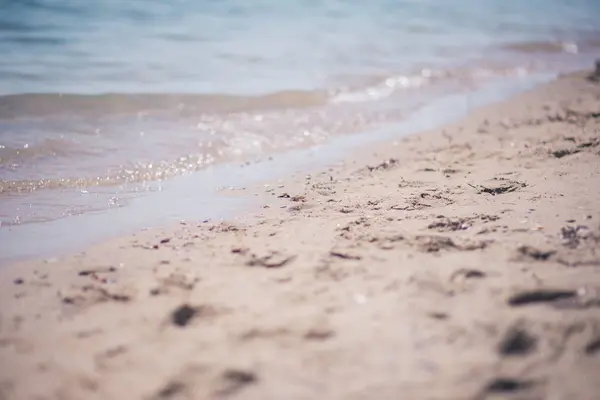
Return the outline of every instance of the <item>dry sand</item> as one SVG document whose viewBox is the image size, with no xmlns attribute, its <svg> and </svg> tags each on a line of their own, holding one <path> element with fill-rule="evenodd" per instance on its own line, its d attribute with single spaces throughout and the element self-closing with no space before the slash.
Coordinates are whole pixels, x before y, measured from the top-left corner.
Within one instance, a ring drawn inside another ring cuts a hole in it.
<svg viewBox="0 0 600 400">
<path fill-rule="evenodd" d="M 188 223 L 113 240 L 80 253 L 56 259 L 21 263 L 0 270 L 0 399 L 499 399 L 600 399 L 600 85 L 581 73 L 565 77 L 500 104 L 480 109 L 458 123 L 381 146 L 350 158 L 354 161 L 319 174 L 291 179 L 284 186 L 262 191 L 265 208 L 229 223 Z"/>
</svg>

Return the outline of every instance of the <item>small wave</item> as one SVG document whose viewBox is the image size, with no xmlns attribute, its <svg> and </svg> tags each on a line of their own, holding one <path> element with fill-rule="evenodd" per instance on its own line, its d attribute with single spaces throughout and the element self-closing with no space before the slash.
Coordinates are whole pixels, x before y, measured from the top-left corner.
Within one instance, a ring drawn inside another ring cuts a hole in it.
<svg viewBox="0 0 600 400">
<path fill-rule="evenodd" d="M 0 194 L 33 192 L 43 189 L 81 189 L 95 187 L 109 187 L 121 185 L 140 184 L 156 181 L 160 181 L 174 176 L 196 171 L 222 160 L 226 157 L 224 150 L 220 149 L 215 152 L 210 151 L 191 154 L 167 161 L 150 162 L 119 166 L 108 171 L 102 175 L 91 177 L 76 177 L 12 180 L 0 180 Z"/>
<path fill-rule="evenodd" d="M 522 76 L 529 73 L 529 69 L 523 66 L 510 68 L 495 66 L 477 67 L 436 70 L 425 68 L 414 74 L 404 75 L 393 75 L 374 77 L 366 84 L 332 92 L 330 103 L 353 103 L 382 100 L 393 95 L 398 92 L 423 88 L 437 84 L 452 83 L 469 86 L 472 82 L 480 82 L 497 77 Z"/>
<path fill-rule="evenodd" d="M 430 80 L 434 74 L 432 70 L 423 69 L 420 74 L 411 76 L 401 75 L 388 76 L 377 80 L 372 84 L 357 88 L 352 88 L 334 92 L 330 102 L 334 103 L 360 102 L 380 100 L 388 97 L 398 90 L 417 88 L 426 85 Z"/>
<path fill-rule="evenodd" d="M 107 177 L 85 178 L 79 178 L 75 177 L 71 178 L 49 179 L 29 180 L 0 181 L 0 193 L 14 193 L 33 192 L 42 189 L 66 189 L 96 187 L 103 187 L 114 186 L 125 183 L 127 182 L 119 176 L 105 176 Z"/>
<path fill-rule="evenodd" d="M 539 53 L 547 54 L 566 53 L 577 54 L 579 51 L 579 47 L 577 43 L 568 41 L 531 41 L 529 42 L 521 42 L 508 44 L 504 46 L 504 49 L 520 53 L 532 54 Z"/>
<path fill-rule="evenodd" d="M 42 158 L 51 157 L 70 156 L 75 150 L 75 145 L 69 141 L 58 139 L 46 139 L 36 144 L 26 144 L 20 147 L 17 147 L 5 145 L 0 145 L 0 166 L 15 163 L 31 162 Z"/>
<path fill-rule="evenodd" d="M 224 113 L 293 108 L 303 108 L 324 105 L 327 101 L 327 93 L 323 91 L 313 91 L 287 90 L 264 95 L 252 96 L 242 96 L 219 94 L 112 94 L 91 95 L 51 93 L 29 94 L 17 94 L 0 96 L 0 119 L 13 119 L 27 117 L 45 117 L 71 115 L 82 116 L 94 116 L 98 117 L 123 114 L 133 114 L 159 112 L 175 112 L 184 114 L 203 113 Z"/>
<path fill-rule="evenodd" d="M 261 95 L 251 96 L 224 94 L 163 94 L 157 93 L 133 94 L 121 93 L 99 94 L 63 94 L 59 93 L 13 94 L 0 96 L 0 119 L 39 118 L 60 116 L 87 117 L 101 117 L 121 115 L 130 115 L 141 116 L 166 113 L 185 117 L 209 114 L 249 113 L 259 111 L 274 111 L 288 109 L 298 109 L 323 106 L 330 104 L 375 101 L 387 98 L 397 92 L 424 87 L 440 81 L 456 79 L 481 79 L 481 69 L 436 70 L 424 68 L 415 73 L 409 74 L 394 74 L 362 77 L 363 84 L 339 87 L 328 90 L 323 89 L 311 90 L 285 90 Z M 484 75 L 489 76 L 506 76 L 506 71 L 500 68 L 487 68 Z M 517 49 L 538 48 L 534 42 L 515 44 Z"/>
<path fill-rule="evenodd" d="M 370 110 L 360 106 L 327 109 L 319 108 L 308 110 L 288 110 L 284 112 L 227 114 L 224 118 L 210 115 L 202 116 L 194 129 L 176 143 L 162 129 L 145 144 L 145 135 L 126 138 L 119 144 L 122 148 L 107 146 L 103 150 L 95 149 L 96 153 L 86 153 L 87 147 L 74 142 L 76 147 L 65 148 L 64 157 L 48 156 L 48 160 L 37 161 L 33 157 L 44 157 L 60 143 L 51 142 L 39 149 L 25 149 L 31 152 L 18 155 L 23 159 L 0 166 L 0 194 L 35 192 L 41 190 L 66 189 L 80 189 L 92 187 L 111 187 L 123 185 L 143 185 L 200 170 L 214 164 L 225 162 L 236 162 L 245 163 L 279 151 L 312 146 L 323 142 L 333 135 L 358 132 L 378 126 L 385 121 L 401 118 L 397 111 Z M 89 138 L 94 142 L 103 139 L 95 137 Z M 15 152 L 14 146 L 5 151 Z M 3 175 L 2 168 L 7 168 Z M 89 142 L 85 137 L 83 143 Z"/>
</svg>

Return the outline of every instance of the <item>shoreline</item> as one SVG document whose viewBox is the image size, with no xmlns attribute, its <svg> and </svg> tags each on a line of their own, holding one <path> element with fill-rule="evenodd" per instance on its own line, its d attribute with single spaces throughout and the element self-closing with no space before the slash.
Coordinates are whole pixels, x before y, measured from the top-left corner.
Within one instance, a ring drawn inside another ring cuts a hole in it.
<svg viewBox="0 0 600 400">
<path fill-rule="evenodd" d="M 318 171 L 349 159 L 348 155 L 359 149 L 377 146 L 378 144 L 431 130 L 460 119 L 479 107 L 505 100 L 515 95 L 552 80 L 555 76 L 547 74 L 538 74 L 523 78 L 516 77 L 497 79 L 472 92 L 449 94 L 436 99 L 415 111 L 401 121 L 359 133 L 337 136 L 320 145 L 272 154 L 257 162 L 243 165 L 228 163 L 212 166 L 205 170 L 153 183 L 148 191 L 133 195 L 126 190 L 121 195 L 125 205 L 43 222 L 0 227 L 0 242 L 4 243 L 0 261 L 0 267 L 17 262 L 42 258 L 54 258 L 125 235 L 132 234 L 142 229 L 173 226 L 181 220 L 211 220 L 233 218 L 257 207 L 255 195 L 263 191 L 262 182 L 279 185 L 292 175 Z M 235 191 L 227 188 L 234 188 L 237 192 L 233 200 L 230 195 Z M 200 208 L 197 199 L 202 199 Z M 106 221 L 117 220 L 117 224 Z"/>
<path fill-rule="evenodd" d="M 590 398 L 600 390 L 594 371 L 600 368 L 600 152 L 600 85 L 585 78 L 590 73 L 574 73 L 497 103 L 475 109 L 466 118 L 432 130 L 363 147 L 341 157 L 345 162 L 315 174 L 296 174 L 281 187 L 271 186 L 254 198 L 264 208 L 225 222 L 185 222 L 173 227 L 148 230 L 107 241 L 77 253 L 48 260 L 31 260 L 0 268 L 0 398 L 119 398 L 360 399 L 489 399 L 507 395 L 531 398 Z"/>
</svg>

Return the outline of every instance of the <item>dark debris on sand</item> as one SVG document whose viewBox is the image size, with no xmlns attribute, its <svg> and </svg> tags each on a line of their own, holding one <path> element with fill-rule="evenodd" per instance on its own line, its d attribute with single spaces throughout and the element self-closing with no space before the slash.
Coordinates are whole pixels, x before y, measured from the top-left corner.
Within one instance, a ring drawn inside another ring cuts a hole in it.
<svg viewBox="0 0 600 400">
<path fill-rule="evenodd" d="M 520 380 L 515 378 L 511 378 L 499 377 L 501 378 L 496 378 L 489 382 L 484 391 L 490 394 L 505 394 L 512 393 L 525 390 L 530 388 L 535 385 L 533 381 L 525 380 Z"/>
<path fill-rule="evenodd" d="M 390 159 L 383 162 L 375 166 L 368 166 L 366 167 L 369 172 L 372 172 L 378 170 L 385 170 L 390 168 L 398 164 L 398 160 L 394 158 L 390 158 Z"/>
<path fill-rule="evenodd" d="M 186 390 L 186 386 L 182 382 L 174 381 L 175 382 L 170 382 L 161 389 L 159 391 L 154 398 L 158 400 L 170 399 L 174 398 Z"/>
<path fill-rule="evenodd" d="M 504 356 L 523 356 L 529 354 L 534 351 L 537 343 L 537 338 L 529 333 L 522 322 L 519 322 L 509 328 L 505 334 L 498 347 L 498 352 Z"/>
<path fill-rule="evenodd" d="M 508 300 L 508 304 L 512 306 L 522 306 L 541 303 L 549 303 L 572 298 L 577 297 L 577 292 L 573 290 L 536 289 L 538 290 L 533 290 L 520 292 L 512 296 Z"/>
<path fill-rule="evenodd" d="M 427 228 L 432 230 L 436 230 L 439 232 L 450 232 L 469 229 L 471 226 L 471 222 L 467 219 L 453 219 L 443 218 L 429 224 Z"/>
<path fill-rule="evenodd" d="M 592 234 L 587 226 L 581 225 L 573 226 L 569 225 L 561 228 L 560 235 L 562 240 L 562 244 L 566 247 L 571 248 L 577 248 L 582 242 L 589 241 L 598 241 L 598 237 Z"/>
<path fill-rule="evenodd" d="M 556 158 L 562 158 L 566 156 L 576 154 L 580 152 L 582 150 L 574 148 L 576 149 L 563 149 L 557 150 L 552 152 L 552 155 Z"/>
<path fill-rule="evenodd" d="M 600 60 L 596 60 L 595 63 L 595 70 L 586 78 L 590 81 L 595 83 L 599 83 L 600 81 Z"/>
<path fill-rule="evenodd" d="M 518 248 L 517 250 L 519 254 L 522 258 L 525 258 L 537 261 L 546 261 L 556 254 L 556 250 L 541 250 L 537 248 L 531 246 L 523 245 Z"/>
<path fill-rule="evenodd" d="M 593 355 L 600 352 L 600 336 L 591 340 L 585 347 L 585 353 L 589 355 Z"/>
<path fill-rule="evenodd" d="M 179 327 L 184 327 L 188 325 L 191 321 L 199 312 L 200 308 L 191 306 L 187 304 L 183 304 L 173 311 L 171 315 L 171 322 L 175 325 Z"/>
<path fill-rule="evenodd" d="M 221 376 L 221 388 L 215 392 L 218 397 L 229 396 L 239 391 L 249 385 L 256 383 L 258 381 L 258 377 L 253 371 L 238 369 L 227 369 Z"/>
<path fill-rule="evenodd" d="M 468 184 L 472 187 L 478 191 L 478 193 L 485 193 L 493 195 L 498 195 L 513 192 L 518 190 L 527 186 L 527 184 L 523 182 L 515 181 L 500 179 L 494 179 L 493 182 L 488 183 L 485 185 L 474 185 Z"/>
<path fill-rule="evenodd" d="M 262 256 L 258 256 L 253 253 L 250 258 L 246 263 L 247 266 L 261 266 L 267 268 L 280 268 L 294 261 L 298 257 L 295 255 L 288 255 L 284 254 L 274 251 Z"/>
</svg>

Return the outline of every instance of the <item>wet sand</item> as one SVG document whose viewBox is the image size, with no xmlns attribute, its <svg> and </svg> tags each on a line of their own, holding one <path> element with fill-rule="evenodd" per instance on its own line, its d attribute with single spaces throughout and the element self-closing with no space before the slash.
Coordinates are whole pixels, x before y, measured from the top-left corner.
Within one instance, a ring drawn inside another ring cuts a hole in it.
<svg viewBox="0 0 600 400">
<path fill-rule="evenodd" d="M 0 269 L 0 399 L 400 399 L 594 399 L 600 389 L 600 79 L 587 79 L 589 72 L 570 75 L 499 104 L 478 109 L 460 122 L 350 155 L 345 164 L 313 175 L 292 177 L 285 184 L 246 189 L 260 192 L 263 209 L 226 222 L 182 222 L 179 226 L 139 232 L 60 258 L 24 262 Z"/>
</svg>

